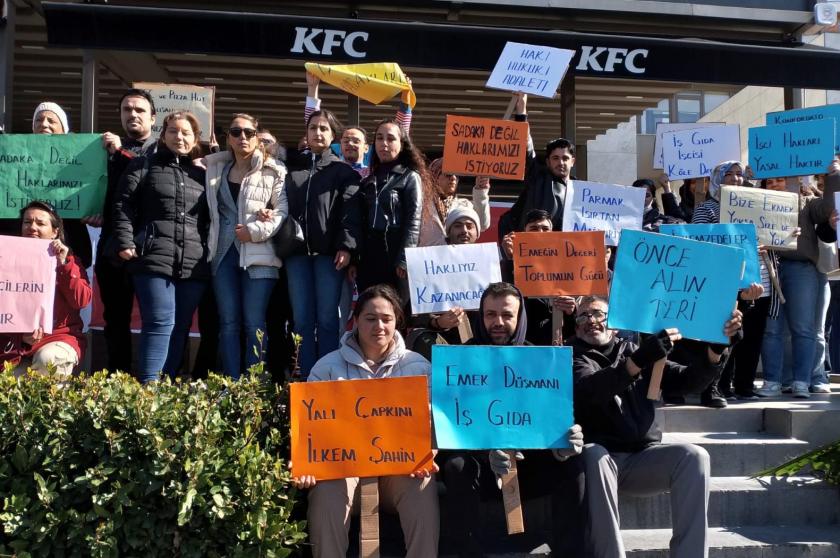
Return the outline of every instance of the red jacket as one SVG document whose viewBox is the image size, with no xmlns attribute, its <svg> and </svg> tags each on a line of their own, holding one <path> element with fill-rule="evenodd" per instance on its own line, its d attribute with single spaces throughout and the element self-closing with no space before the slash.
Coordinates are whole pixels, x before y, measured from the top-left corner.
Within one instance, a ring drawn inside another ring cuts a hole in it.
<svg viewBox="0 0 840 558">
<path fill-rule="evenodd" d="M 82 332 L 83 324 L 79 311 L 91 303 L 92 291 L 86 272 L 81 266 L 80 260 L 71 254 L 64 265 L 56 266 L 56 288 L 53 312 L 53 331 L 31 346 L 23 342 L 24 334 L 0 334 L 0 360 L 18 363 L 22 357 L 31 355 L 47 343 L 56 342 L 64 342 L 74 348 L 80 362 L 85 348 L 85 340 Z"/>
</svg>

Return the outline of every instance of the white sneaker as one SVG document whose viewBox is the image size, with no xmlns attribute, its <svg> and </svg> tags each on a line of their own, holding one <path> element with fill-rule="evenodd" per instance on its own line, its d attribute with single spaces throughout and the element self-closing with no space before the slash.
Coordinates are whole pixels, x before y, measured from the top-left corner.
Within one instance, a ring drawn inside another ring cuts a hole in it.
<svg viewBox="0 0 840 558">
<path fill-rule="evenodd" d="M 810 397 L 809 386 L 807 382 L 793 381 L 793 396 L 796 398 L 806 399 Z"/>
<path fill-rule="evenodd" d="M 767 398 L 772 397 L 777 397 L 781 396 L 781 385 L 779 382 L 769 381 L 764 380 L 763 385 L 759 389 L 755 390 L 756 395 Z"/>
<path fill-rule="evenodd" d="M 810 392 L 817 394 L 831 394 L 831 388 L 829 384 L 823 383 L 815 384 L 810 387 Z"/>
</svg>

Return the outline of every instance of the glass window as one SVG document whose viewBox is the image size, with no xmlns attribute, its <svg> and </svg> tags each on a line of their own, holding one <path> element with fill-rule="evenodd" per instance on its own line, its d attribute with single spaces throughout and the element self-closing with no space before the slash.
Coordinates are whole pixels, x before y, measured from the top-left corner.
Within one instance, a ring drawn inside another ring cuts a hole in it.
<svg viewBox="0 0 840 558">
<path fill-rule="evenodd" d="M 731 97 L 728 93 L 712 92 L 704 92 L 704 105 L 703 109 L 704 115 L 712 111 Z"/>
<path fill-rule="evenodd" d="M 670 116 L 669 99 L 664 99 L 658 103 L 657 107 L 647 109 L 643 112 L 641 120 L 641 128 L 640 133 L 645 134 L 656 134 L 656 128 L 658 123 L 670 123 Z"/>
<path fill-rule="evenodd" d="M 699 93 L 681 93 L 677 95 L 677 121 L 681 123 L 692 123 L 697 121 L 701 116 L 701 99 Z"/>
</svg>

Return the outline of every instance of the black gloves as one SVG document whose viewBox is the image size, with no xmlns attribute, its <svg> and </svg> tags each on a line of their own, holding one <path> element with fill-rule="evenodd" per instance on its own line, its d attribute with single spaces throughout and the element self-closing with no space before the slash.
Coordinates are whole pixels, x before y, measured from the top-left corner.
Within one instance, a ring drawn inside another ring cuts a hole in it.
<svg viewBox="0 0 840 558">
<path fill-rule="evenodd" d="M 649 336 L 642 342 L 640 346 L 630 357 L 638 367 L 643 369 L 654 364 L 657 361 L 666 357 L 670 353 L 673 348 L 673 343 L 665 329 L 656 334 Z"/>
</svg>

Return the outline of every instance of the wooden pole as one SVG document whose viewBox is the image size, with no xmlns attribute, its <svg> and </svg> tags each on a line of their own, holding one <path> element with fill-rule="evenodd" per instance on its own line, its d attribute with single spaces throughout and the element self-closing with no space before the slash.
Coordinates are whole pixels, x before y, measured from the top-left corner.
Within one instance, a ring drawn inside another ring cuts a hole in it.
<svg viewBox="0 0 840 558">
<path fill-rule="evenodd" d="M 464 313 L 459 321 L 458 327 L 459 337 L 462 344 L 473 338 L 473 333 L 468 315 Z"/>
<path fill-rule="evenodd" d="M 510 473 L 501 477 L 502 482 L 501 486 L 508 534 L 518 534 L 524 532 L 524 524 L 518 480 L 517 463 L 514 451 L 508 451 L 511 463 Z"/>
<path fill-rule="evenodd" d="M 563 335 L 563 324 L 564 316 L 563 311 L 554 306 L 555 297 L 551 299 L 552 307 L 552 338 L 554 346 L 562 346 L 564 342 Z"/>
<path fill-rule="evenodd" d="M 379 533 L 379 503 L 378 478 L 360 478 L 360 533 L 359 548 L 360 558 L 379 558 L 380 554 Z"/>
<path fill-rule="evenodd" d="M 660 388 L 664 370 L 666 359 L 664 358 L 655 362 L 653 366 L 647 397 L 649 400 L 658 401 L 661 395 L 661 390 Z"/>
<path fill-rule="evenodd" d="M 512 95 L 502 120 L 508 120 L 511 116 L 515 107 L 517 101 L 517 97 Z"/>
</svg>

